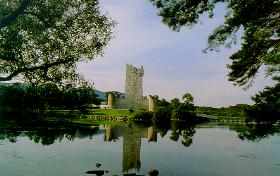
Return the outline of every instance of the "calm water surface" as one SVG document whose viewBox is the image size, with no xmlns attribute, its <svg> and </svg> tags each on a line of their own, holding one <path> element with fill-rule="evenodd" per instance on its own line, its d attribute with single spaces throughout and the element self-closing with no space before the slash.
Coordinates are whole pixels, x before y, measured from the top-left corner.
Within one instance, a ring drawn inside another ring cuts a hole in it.
<svg viewBox="0 0 280 176">
<path fill-rule="evenodd" d="M 109 171 L 103 175 L 122 175 L 126 173 L 135 173 L 139 175 L 147 175 L 151 168 L 157 169 L 161 175 L 209 176 L 278 176 L 280 172 L 280 144 L 279 125 L 253 126 L 238 125 L 232 126 L 220 126 L 211 124 L 183 127 L 174 124 L 167 128 L 160 128 L 155 126 L 147 127 L 131 126 L 133 127 L 104 125 L 88 127 L 46 128 L 26 128 L 0 127 L 0 176 L 87 176 L 86 171 L 99 170 Z M 102 164 L 98 169 L 96 162 Z"/>
</svg>

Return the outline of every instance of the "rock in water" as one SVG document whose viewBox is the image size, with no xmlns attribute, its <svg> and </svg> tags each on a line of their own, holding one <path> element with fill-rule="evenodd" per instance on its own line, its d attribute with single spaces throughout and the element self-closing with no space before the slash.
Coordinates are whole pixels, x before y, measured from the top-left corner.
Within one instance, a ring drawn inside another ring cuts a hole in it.
<svg viewBox="0 0 280 176">
<path fill-rule="evenodd" d="M 100 163 L 96 163 L 96 167 L 98 168 L 102 165 Z"/>
<path fill-rule="evenodd" d="M 151 169 L 149 172 L 149 176 L 158 176 L 159 175 L 159 171 L 155 169 Z"/>
</svg>

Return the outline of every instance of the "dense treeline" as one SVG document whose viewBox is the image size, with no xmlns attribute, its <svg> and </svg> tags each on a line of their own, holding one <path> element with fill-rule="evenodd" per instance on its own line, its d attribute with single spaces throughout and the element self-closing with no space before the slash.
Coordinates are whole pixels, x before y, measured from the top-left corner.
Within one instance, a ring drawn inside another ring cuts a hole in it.
<svg viewBox="0 0 280 176">
<path fill-rule="evenodd" d="M 198 113 L 216 116 L 235 117 L 246 117 L 248 121 L 249 120 L 258 121 L 272 121 L 279 120 L 280 118 L 280 83 L 278 83 L 271 87 L 267 87 L 252 97 L 253 102 L 255 103 L 253 105 L 239 104 L 234 106 L 218 108 L 208 107 L 196 107 L 196 113 Z"/>
<path fill-rule="evenodd" d="M 214 116 L 232 117 L 241 117 L 243 118 L 247 116 L 246 110 L 247 111 L 250 107 L 250 105 L 244 104 L 238 104 L 234 106 L 233 106 L 217 108 L 211 107 L 201 107 L 197 106 L 196 109 L 196 113 L 200 114 L 204 114 Z"/>
<path fill-rule="evenodd" d="M 68 85 L 61 88 L 56 85 L 51 83 L 42 85 L 34 86 L 27 84 L 13 83 L 15 84 L 0 84 L 0 108 L 1 112 L 14 111 L 27 111 L 34 112 L 42 110 L 70 109 L 80 109 L 81 107 L 85 107 L 93 103 L 98 104 L 99 102 L 93 89 L 89 86 L 75 87 Z"/>
</svg>

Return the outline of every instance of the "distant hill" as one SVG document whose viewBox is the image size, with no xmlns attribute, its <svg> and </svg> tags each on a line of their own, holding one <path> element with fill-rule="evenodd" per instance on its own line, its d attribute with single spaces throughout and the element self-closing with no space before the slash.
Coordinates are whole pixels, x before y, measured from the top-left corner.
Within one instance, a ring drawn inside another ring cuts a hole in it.
<svg viewBox="0 0 280 176">
<path fill-rule="evenodd" d="M 107 100 L 106 93 L 98 90 L 94 90 L 94 91 L 97 96 L 97 98 L 103 100 L 101 101 L 106 101 Z"/>
<path fill-rule="evenodd" d="M 101 101 L 106 101 L 107 99 L 106 94 L 107 93 L 102 91 L 96 90 L 94 90 L 96 95 L 99 96 L 96 98 L 103 100 Z M 117 93 L 119 98 L 124 98 L 125 94 L 121 92 L 117 92 L 116 90 L 116 94 Z"/>
</svg>

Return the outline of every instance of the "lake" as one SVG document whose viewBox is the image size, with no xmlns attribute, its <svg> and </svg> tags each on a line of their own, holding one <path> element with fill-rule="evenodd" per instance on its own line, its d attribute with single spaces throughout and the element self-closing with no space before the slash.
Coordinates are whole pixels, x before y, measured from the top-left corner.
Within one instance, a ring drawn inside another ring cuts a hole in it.
<svg viewBox="0 0 280 176">
<path fill-rule="evenodd" d="M 0 176 L 82 176 L 93 175 L 88 171 L 104 171 L 104 175 L 122 175 L 126 174 L 149 175 L 148 173 L 152 168 L 158 170 L 160 175 L 205 176 L 278 176 L 280 172 L 280 127 L 279 123 L 274 124 L 254 125 L 229 125 L 213 123 L 201 124 L 195 126 L 172 123 L 170 126 L 146 126 L 134 125 L 120 126 L 106 125 L 87 126 L 83 127 L 79 126 L 68 126 L 58 125 L 29 127 L 17 125 L 0 124 Z"/>
</svg>

